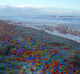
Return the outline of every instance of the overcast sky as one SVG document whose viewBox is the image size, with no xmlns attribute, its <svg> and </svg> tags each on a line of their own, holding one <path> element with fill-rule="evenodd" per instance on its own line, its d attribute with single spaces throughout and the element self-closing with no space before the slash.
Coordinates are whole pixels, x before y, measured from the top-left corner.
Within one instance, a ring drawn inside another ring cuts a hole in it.
<svg viewBox="0 0 80 74">
<path fill-rule="evenodd" d="M 72 15 L 77 16 L 75 15 L 79 16 L 78 15 L 80 16 L 80 0 L 0 0 L 0 15 L 5 15 L 3 14 L 7 15 L 11 14 L 9 13 L 14 14 L 15 13 L 16 15 L 20 12 L 22 13 L 20 14 L 25 14 L 26 15 L 25 11 L 26 12 L 28 13 L 26 14 L 43 14 L 44 16 L 44 14 L 48 15 L 46 14 L 51 15 Z M 13 10 L 15 11 L 14 13 Z"/>
</svg>

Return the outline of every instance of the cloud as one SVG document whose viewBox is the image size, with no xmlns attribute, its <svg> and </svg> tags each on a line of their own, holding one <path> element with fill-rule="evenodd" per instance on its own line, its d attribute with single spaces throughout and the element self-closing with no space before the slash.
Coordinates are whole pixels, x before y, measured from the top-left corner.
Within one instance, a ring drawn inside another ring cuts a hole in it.
<svg viewBox="0 0 80 74">
<path fill-rule="evenodd" d="M 53 7 L 44 6 L 30 5 L 21 5 L 17 6 L 9 5 L 11 6 L 7 5 L 0 5 L 0 16 L 16 16 L 29 15 L 60 15 L 71 16 L 69 15 L 74 16 L 80 16 L 80 12 L 70 9 L 66 9 L 65 7 L 65 9 L 61 8 L 57 8 Z"/>
<path fill-rule="evenodd" d="M 17 6 L 13 5 L 9 5 L 15 7 L 47 7 L 49 6 L 39 5 L 15 5 Z"/>
</svg>

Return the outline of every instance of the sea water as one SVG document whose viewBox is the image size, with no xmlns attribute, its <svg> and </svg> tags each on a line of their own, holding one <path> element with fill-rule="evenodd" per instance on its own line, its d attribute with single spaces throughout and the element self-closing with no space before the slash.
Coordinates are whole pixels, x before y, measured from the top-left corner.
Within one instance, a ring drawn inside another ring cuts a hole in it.
<svg viewBox="0 0 80 74">
<path fill-rule="evenodd" d="M 80 17 L 75 17 L 67 16 L 69 17 L 63 16 L 58 16 L 52 17 L 50 16 L 46 18 L 47 17 L 35 17 L 37 18 L 31 17 L 16 17 L 18 16 L 14 17 L 10 17 L 6 16 L 8 17 L 0 17 L 0 20 L 10 20 L 12 21 L 7 23 L 12 23 L 18 25 L 26 26 L 27 27 L 31 27 L 37 29 L 46 31 L 47 33 L 59 36 L 63 37 L 76 41 L 80 43 Z"/>
</svg>

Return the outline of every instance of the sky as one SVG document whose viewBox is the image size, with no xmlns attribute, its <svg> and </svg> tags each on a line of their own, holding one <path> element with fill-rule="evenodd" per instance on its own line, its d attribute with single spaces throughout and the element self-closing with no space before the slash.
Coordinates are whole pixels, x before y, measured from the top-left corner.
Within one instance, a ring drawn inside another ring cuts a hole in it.
<svg viewBox="0 0 80 74">
<path fill-rule="evenodd" d="M 67 8 L 76 10 L 80 11 L 80 0 L 0 0 L 0 5 L 38 5 L 47 6 L 61 8 Z"/>
<path fill-rule="evenodd" d="M 80 14 L 80 0 L 0 0 L 0 5 L 7 5 L 21 7 L 25 7 L 27 5 L 32 7 L 36 7 L 35 6 L 39 8 L 40 7 L 42 7 L 42 12 L 43 11 L 45 11 L 43 8 L 44 7 L 47 7 L 46 11 L 47 11 L 51 13 L 52 12 L 53 14 L 53 12 L 57 13 L 55 12 L 62 14 L 66 12 L 68 14 L 73 14 L 80 15 L 79 12 Z M 56 7 L 56 11 L 51 11 L 54 10 L 55 10 Z M 52 8 L 53 8 L 54 9 L 52 9 Z"/>
</svg>

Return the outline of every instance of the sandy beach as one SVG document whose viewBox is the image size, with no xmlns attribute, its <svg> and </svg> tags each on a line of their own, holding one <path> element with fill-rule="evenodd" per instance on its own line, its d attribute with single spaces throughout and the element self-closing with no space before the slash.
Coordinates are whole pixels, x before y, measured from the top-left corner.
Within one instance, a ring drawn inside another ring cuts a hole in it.
<svg viewBox="0 0 80 74">
<path fill-rule="evenodd" d="M 0 74 L 80 74 L 80 43 L 77 42 L 69 39 L 58 36 L 52 35 L 47 33 L 47 32 L 40 30 L 38 30 L 33 28 L 17 25 L 9 24 L 1 20 L 0 23 Z"/>
</svg>

